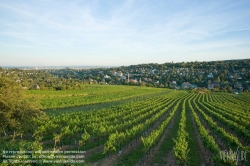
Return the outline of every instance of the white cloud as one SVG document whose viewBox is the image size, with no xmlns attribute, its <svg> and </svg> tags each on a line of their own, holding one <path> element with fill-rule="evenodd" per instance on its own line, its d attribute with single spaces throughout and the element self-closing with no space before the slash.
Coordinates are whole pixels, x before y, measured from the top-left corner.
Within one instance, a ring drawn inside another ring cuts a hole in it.
<svg viewBox="0 0 250 166">
<path fill-rule="evenodd" d="M 191 55 L 197 52 L 208 51 L 215 53 L 216 49 L 226 49 L 222 52 L 227 53 L 226 48 L 237 47 L 244 45 L 250 45 L 249 41 L 244 36 L 236 38 L 229 35 L 232 32 L 248 32 L 250 25 L 245 19 L 250 17 L 249 8 L 242 1 L 238 2 L 228 3 L 225 1 L 201 2 L 187 2 L 182 6 L 180 2 L 176 2 L 172 1 L 168 2 L 163 1 L 159 2 L 137 1 L 130 0 L 122 2 L 107 2 L 109 6 L 105 8 L 97 1 L 71 1 L 66 3 L 59 1 L 42 1 L 21 3 L 17 1 L 15 4 L 6 2 L 0 4 L 0 10 L 4 10 L 7 14 L 1 16 L 0 20 L 3 25 L 0 29 L 0 49 L 7 45 L 9 49 L 17 48 L 16 55 L 21 54 L 22 50 L 18 52 L 18 48 L 28 47 L 37 48 L 31 51 L 29 56 L 33 56 L 41 51 L 47 52 L 48 62 L 51 57 L 56 58 L 60 55 L 67 55 L 77 59 L 90 59 L 85 62 L 92 63 L 101 63 L 105 61 L 96 61 L 88 55 L 106 57 L 105 63 L 113 62 L 112 59 L 122 59 L 126 56 L 131 57 L 139 56 L 140 57 L 147 56 L 148 62 L 163 59 L 164 55 Z M 126 58 L 127 63 L 136 61 L 134 59 L 128 60 Z M 246 7 L 240 10 L 242 5 Z M 10 52 L 6 51 L 7 56 Z"/>
</svg>

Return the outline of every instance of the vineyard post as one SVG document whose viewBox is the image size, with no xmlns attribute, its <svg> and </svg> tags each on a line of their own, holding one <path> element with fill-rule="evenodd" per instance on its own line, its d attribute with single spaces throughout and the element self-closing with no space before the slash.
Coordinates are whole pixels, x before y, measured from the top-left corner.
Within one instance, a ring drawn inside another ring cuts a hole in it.
<svg viewBox="0 0 250 166">
<path fill-rule="evenodd" d="M 13 142 L 15 138 L 15 131 L 14 129 L 13 138 Z"/>
<path fill-rule="evenodd" d="M 73 138 L 75 141 L 75 146 L 77 144 L 77 140 L 74 138 Z"/>
<path fill-rule="evenodd" d="M 7 134 L 5 130 L 5 128 L 3 124 L 4 123 L 0 123 L 2 124 L 2 128 L 5 135 L 6 137 L 7 135 Z"/>
</svg>

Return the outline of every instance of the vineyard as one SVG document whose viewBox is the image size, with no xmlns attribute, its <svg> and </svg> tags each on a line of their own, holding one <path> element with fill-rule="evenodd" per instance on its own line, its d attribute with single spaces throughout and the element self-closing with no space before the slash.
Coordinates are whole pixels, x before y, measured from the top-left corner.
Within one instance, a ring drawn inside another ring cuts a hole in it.
<svg viewBox="0 0 250 166">
<path fill-rule="evenodd" d="M 148 94 L 150 94 L 162 91 L 162 89 L 156 89 L 144 87 L 140 87 L 130 86 L 132 87 L 124 86 L 108 86 L 90 85 L 92 86 L 85 85 L 83 89 L 81 90 L 54 91 L 54 90 L 39 91 L 33 90 L 27 91 L 27 93 L 31 100 L 35 100 L 39 102 L 41 104 L 41 108 L 44 109 L 50 109 L 70 107 L 86 105 L 91 105 L 101 103 L 105 103 L 138 96 L 142 96 Z"/>
<path fill-rule="evenodd" d="M 186 91 L 178 91 L 146 88 L 122 87 L 108 87 L 104 88 L 96 86 L 93 91 L 90 86 L 81 91 L 61 91 L 56 92 L 40 91 L 30 91 L 30 97 L 35 98 L 40 101 L 43 108 L 48 110 L 49 119 L 39 121 L 36 130 L 29 133 L 15 133 L 15 137 L 11 131 L 4 138 L 4 143 L 1 143 L 1 149 L 8 150 L 18 150 L 23 149 L 34 150 L 51 150 L 68 151 L 79 150 L 86 151 L 85 165 L 129 165 L 127 166 L 136 165 L 196 165 L 250 165 L 250 96 L 245 94 L 237 95 L 225 93 L 197 94 Z M 65 107 L 80 106 L 80 107 L 66 108 Z"/>
</svg>

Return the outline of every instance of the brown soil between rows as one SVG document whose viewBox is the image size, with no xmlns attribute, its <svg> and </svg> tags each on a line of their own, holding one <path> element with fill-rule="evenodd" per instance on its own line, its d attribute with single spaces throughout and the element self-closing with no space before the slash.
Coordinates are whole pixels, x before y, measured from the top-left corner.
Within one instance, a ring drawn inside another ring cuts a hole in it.
<svg viewBox="0 0 250 166">
<path fill-rule="evenodd" d="M 197 127 L 195 123 L 194 118 L 192 114 L 190 108 L 189 110 L 189 114 L 191 114 L 191 118 L 193 126 L 193 127 L 195 134 L 196 139 L 198 144 L 200 157 L 203 163 L 201 164 L 203 165 L 209 166 L 213 163 L 210 162 L 209 154 L 208 152 L 204 147 L 201 140 L 200 136 L 199 136 Z"/>
<path fill-rule="evenodd" d="M 214 117 L 210 116 L 212 119 L 212 120 L 216 122 L 218 126 L 222 128 L 228 133 L 232 135 L 237 138 L 243 146 L 248 146 L 249 144 L 247 140 L 248 139 L 239 138 L 238 137 L 236 133 L 234 132 L 236 131 L 234 131 L 220 122 L 215 119 Z"/>
<path fill-rule="evenodd" d="M 201 122 L 205 128 L 205 129 L 209 131 L 209 133 L 214 139 L 217 144 L 221 150 L 226 150 L 227 148 L 220 138 L 213 132 L 205 121 L 202 117 L 202 116 L 195 106 L 193 106 L 194 109 Z"/>
<path fill-rule="evenodd" d="M 176 121 L 175 121 L 177 116 L 180 114 L 180 108 L 178 108 L 173 117 L 168 126 L 165 130 L 162 136 L 161 137 L 161 138 L 157 145 L 150 151 L 150 155 L 146 158 L 142 164 L 140 163 L 135 164 L 138 166 L 147 166 L 151 163 L 152 165 L 152 161 L 154 158 L 155 154 L 159 151 L 160 147 L 164 141 L 171 131 Z M 169 151 L 171 152 L 168 152 L 166 157 L 163 158 L 166 160 L 166 163 L 170 163 L 168 164 L 173 165 L 176 163 L 175 158 L 173 152 L 173 150 Z M 180 103 L 179 107 L 181 105 Z"/>
<path fill-rule="evenodd" d="M 116 163 L 123 157 L 130 152 L 134 150 L 138 146 L 142 143 L 141 139 L 135 139 L 137 140 L 133 140 L 132 146 L 128 146 L 127 148 L 123 148 L 121 156 L 117 153 L 103 159 L 97 162 L 89 164 L 92 166 L 110 166 L 115 164 Z M 150 128 L 149 133 L 156 129 L 162 122 L 165 119 L 169 116 L 170 110 L 172 110 L 175 105 L 174 103 L 166 112 L 163 116 L 161 116 L 159 120 L 158 120 L 154 123 L 153 127 Z M 176 100 L 175 103 L 177 102 Z"/>
<path fill-rule="evenodd" d="M 104 147 L 104 145 L 100 145 L 98 146 L 88 150 L 86 150 L 86 154 L 85 156 L 86 158 L 89 157 L 95 153 L 99 153 L 103 151 Z M 75 149 L 79 147 L 78 143 L 77 145 L 73 145 L 73 144 L 71 145 L 63 145 L 62 147 L 58 147 L 55 149 L 59 150 L 63 150 L 63 151 Z M 47 141 L 43 141 L 42 144 L 54 144 L 54 140 L 45 140 Z M 158 92 L 154 94 L 149 94 L 145 97 L 148 98 L 148 96 L 153 96 L 151 95 L 160 94 L 164 92 Z M 129 99 L 123 99 L 125 100 L 121 100 L 123 101 L 127 101 Z M 79 137 L 81 137 L 80 133 L 77 137 L 81 138 Z M 132 98 L 134 98 L 133 96 Z M 93 143 L 93 140 L 92 141 Z"/>
</svg>

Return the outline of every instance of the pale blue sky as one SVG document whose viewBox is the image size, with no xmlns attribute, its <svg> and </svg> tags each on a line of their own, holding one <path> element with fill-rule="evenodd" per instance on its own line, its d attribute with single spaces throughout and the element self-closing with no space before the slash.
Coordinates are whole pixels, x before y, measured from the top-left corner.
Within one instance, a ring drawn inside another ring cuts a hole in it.
<svg viewBox="0 0 250 166">
<path fill-rule="evenodd" d="M 115 66 L 148 63 L 163 63 L 172 61 L 176 62 L 189 61 L 202 61 L 250 58 L 250 0 L 164 0 L 160 1 L 138 0 L 102 0 L 98 1 L 94 0 L 72 0 L 68 1 L 60 0 L 1 0 L 0 5 L 0 66 L 27 66 L 76 65 L 98 65 L 105 66 L 110 65 Z"/>
</svg>

